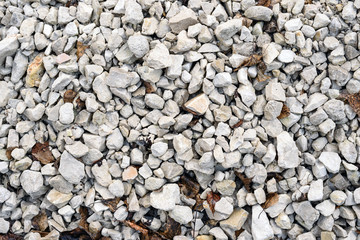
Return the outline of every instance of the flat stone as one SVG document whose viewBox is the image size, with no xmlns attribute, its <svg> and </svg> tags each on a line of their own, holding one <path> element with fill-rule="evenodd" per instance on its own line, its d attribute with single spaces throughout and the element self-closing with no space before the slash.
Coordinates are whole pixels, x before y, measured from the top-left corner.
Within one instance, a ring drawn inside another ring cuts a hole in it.
<svg viewBox="0 0 360 240">
<path fill-rule="evenodd" d="M 230 39 L 234 35 L 238 32 L 239 32 L 242 27 L 242 20 L 240 19 L 232 19 L 218 25 L 215 30 L 214 32 L 217 38 L 222 41 Z"/>
<path fill-rule="evenodd" d="M 54 189 L 53 189 L 47 194 L 46 198 L 49 202 L 58 208 L 60 208 L 66 205 L 71 199 L 73 195 L 72 193 L 62 193 Z"/>
<path fill-rule="evenodd" d="M 125 88 L 140 81 L 140 78 L 138 74 L 134 72 L 129 72 L 123 69 L 116 67 L 111 67 L 108 75 L 105 81 L 108 86 L 116 88 Z"/>
<path fill-rule="evenodd" d="M 234 231 L 240 230 L 246 221 L 248 217 L 249 213 L 245 210 L 240 208 L 236 208 L 230 216 L 229 218 L 220 222 L 220 226 L 224 228 L 228 228 Z"/>
</svg>

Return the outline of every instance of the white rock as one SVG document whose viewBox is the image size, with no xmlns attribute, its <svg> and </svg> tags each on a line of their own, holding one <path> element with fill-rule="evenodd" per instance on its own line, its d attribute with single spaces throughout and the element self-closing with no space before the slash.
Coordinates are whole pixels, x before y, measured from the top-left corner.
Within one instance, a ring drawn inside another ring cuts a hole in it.
<svg viewBox="0 0 360 240">
<path fill-rule="evenodd" d="M 3 218 L 0 218 L 0 233 L 5 234 L 9 231 L 10 225 L 10 223 Z"/>
<path fill-rule="evenodd" d="M 147 59 L 148 66 L 155 69 L 160 69 L 168 67 L 170 67 L 172 63 L 171 60 L 169 52 L 167 48 L 164 44 L 160 43 L 159 42 L 149 53 Z"/>
<path fill-rule="evenodd" d="M 213 78 L 213 83 L 215 87 L 225 87 L 229 86 L 232 82 L 232 79 L 230 73 L 224 72 L 222 73 L 220 73 L 216 74 L 214 80 Z"/>
<path fill-rule="evenodd" d="M 60 107 L 59 114 L 59 121 L 63 124 L 69 124 L 73 122 L 74 120 L 74 115 L 73 104 L 71 103 L 65 103 Z"/>
<path fill-rule="evenodd" d="M 311 182 L 310 187 L 308 194 L 308 200 L 311 201 L 321 201 L 323 198 L 323 180 L 319 179 L 318 180 Z"/>
<path fill-rule="evenodd" d="M 39 172 L 29 170 L 25 170 L 21 175 L 20 178 L 20 182 L 22 187 L 25 191 L 28 194 L 33 197 L 37 197 L 41 192 L 43 187 L 43 177 L 41 173 Z"/>
<path fill-rule="evenodd" d="M 178 14 L 174 16 L 169 19 L 170 29 L 171 27 L 172 32 L 176 33 L 180 33 L 183 30 L 185 30 L 190 26 L 194 25 L 199 22 L 198 21 L 195 12 L 188 8 L 183 8 Z"/>
<path fill-rule="evenodd" d="M 297 167 L 300 163 L 300 161 L 298 155 L 298 151 L 299 151 L 294 140 L 293 139 L 287 131 L 284 131 L 278 135 L 277 138 L 277 145 L 278 159 L 278 163 L 279 167 L 286 168 L 293 168 Z"/>
<path fill-rule="evenodd" d="M 173 210 L 169 213 L 169 216 L 181 224 L 186 224 L 190 222 L 193 218 L 193 213 L 190 207 L 186 206 L 184 206 L 176 205 Z"/>
<path fill-rule="evenodd" d="M 16 96 L 17 93 L 11 89 L 7 82 L 3 81 L 0 81 L 0 90 L 1 94 L 0 95 L 0 107 L 5 107 L 10 99 Z M 0 43 L 1 45 L 1 41 Z"/>
<path fill-rule="evenodd" d="M 239 32 L 242 26 L 242 19 L 233 19 L 222 23 L 217 26 L 214 32 L 217 38 L 222 41 L 230 39 L 234 35 L 238 32 Z"/>
<path fill-rule="evenodd" d="M 104 160 L 103 160 L 101 165 L 95 164 L 94 165 L 91 169 L 91 171 L 94 176 L 96 180 L 101 186 L 108 187 L 112 182 L 112 178 L 110 174 L 108 165 L 106 161 Z"/>
<path fill-rule="evenodd" d="M 338 153 L 332 152 L 322 152 L 319 158 L 319 161 L 323 163 L 327 170 L 331 173 L 338 173 L 340 169 L 341 159 Z"/>
<path fill-rule="evenodd" d="M 274 233 L 267 216 L 263 209 L 260 205 L 254 205 L 256 206 L 252 206 L 252 220 L 251 222 L 252 236 L 254 240 L 262 240 L 271 239 L 274 237 Z"/>
<path fill-rule="evenodd" d="M 77 10 L 76 17 L 78 21 L 84 24 L 89 22 L 93 11 L 93 9 L 91 5 L 87 5 L 87 4 L 83 2 L 79 2 L 77 8 Z"/>
<path fill-rule="evenodd" d="M 248 84 L 250 85 L 243 85 L 238 89 L 238 93 L 240 94 L 242 102 L 247 106 L 249 107 L 253 105 L 253 104 L 256 100 L 256 95 L 255 90 L 252 85 Z"/>
<path fill-rule="evenodd" d="M 62 154 L 60 160 L 59 172 L 67 181 L 73 184 L 79 184 L 81 180 L 85 177 L 84 164 L 76 159 L 65 150 Z"/>
<path fill-rule="evenodd" d="M 293 51 L 289 50 L 282 50 L 278 56 L 278 60 L 284 63 L 289 63 L 293 62 L 295 55 L 295 53 Z"/>
<path fill-rule="evenodd" d="M 65 149 L 73 156 L 76 158 L 80 158 L 87 154 L 89 152 L 89 148 L 84 144 L 79 141 L 76 141 L 74 144 L 70 145 L 65 145 Z"/>
<path fill-rule="evenodd" d="M 10 37 L 4 38 L 4 39 L 0 41 L 0 65 L 2 65 L 4 61 L 7 56 L 11 56 L 16 53 L 17 49 L 19 48 L 19 44 L 18 40 L 16 36 L 12 36 Z"/>
<path fill-rule="evenodd" d="M 203 93 L 191 99 L 184 104 L 185 107 L 192 111 L 193 111 L 198 114 L 201 115 L 205 114 L 210 104 L 210 101 L 206 94 Z"/>
<path fill-rule="evenodd" d="M 165 185 L 164 185 L 161 191 L 155 192 L 151 192 L 150 195 L 150 202 L 151 206 L 155 208 L 160 210 L 169 211 L 174 209 L 176 204 L 180 201 L 179 196 L 180 198 L 180 190 L 178 185 L 176 184 L 167 184 Z"/>
<path fill-rule="evenodd" d="M 142 58 L 149 50 L 149 44 L 146 38 L 147 37 L 145 37 L 141 35 L 132 35 L 134 36 L 130 36 L 127 42 L 130 50 L 137 58 Z"/>
<path fill-rule="evenodd" d="M 168 149 L 168 145 L 166 143 L 162 142 L 159 142 L 152 144 L 151 148 L 151 152 L 153 156 L 158 157 L 159 157 L 165 154 Z"/>
</svg>

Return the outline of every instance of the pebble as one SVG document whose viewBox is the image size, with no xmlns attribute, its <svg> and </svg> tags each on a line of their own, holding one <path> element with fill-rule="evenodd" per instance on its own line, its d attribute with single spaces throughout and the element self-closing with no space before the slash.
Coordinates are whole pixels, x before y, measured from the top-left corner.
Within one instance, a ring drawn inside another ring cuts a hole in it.
<svg viewBox="0 0 360 240">
<path fill-rule="evenodd" d="M 64 151 L 61 156 L 60 160 L 59 171 L 62 176 L 70 183 L 75 184 L 79 184 L 81 180 L 85 177 L 84 164 L 76 159 L 70 154 L 66 151 Z"/>
<path fill-rule="evenodd" d="M 201 115 L 205 114 L 209 106 L 210 102 L 208 97 L 203 93 L 191 99 L 184 104 L 185 107 L 190 110 L 193 111 L 198 114 Z"/>
<path fill-rule="evenodd" d="M 42 193 L 44 189 L 44 182 L 42 174 L 39 172 L 34 171 L 30 170 L 26 170 L 21 174 L 20 179 L 20 181 L 21 185 L 27 194 L 28 194 L 34 198 L 35 198 L 39 197 Z"/>
<path fill-rule="evenodd" d="M 342 191 L 337 190 L 333 191 L 330 195 L 330 198 L 333 203 L 339 206 L 339 205 L 343 205 L 345 202 L 347 198 L 347 195 Z"/>
<path fill-rule="evenodd" d="M 266 7 L 262 6 L 251 6 L 244 13 L 246 17 L 255 20 L 260 21 L 264 21 L 269 22 L 271 19 L 273 15 L 273 11 L 270 9 Z"/>
<path fill-rule="evenodd" d="M 73 104 L 71 103 L 66 103 L 62 105 L 59 110 L 59 121 L 63 124 L 69 124 L 73 122 L 74 120 L 74 115 Z"/>
<path fill-rule="evenodd" d="M 340 169 L 341 159 L 338 153 L 332 152 L 322 152 L 319 158 L 319 160 L 322 164 L 323 163 L 327 170 L 328 171 L 331 173 L 338 173 Z"/>
<path fill-rule="evenodd" d="M 186 224 L 190 222 L 193 218 L 193 214 L 191 208 L 187 206 L 184 206 L 176 205 L 173 209 L 169 214 L 169 216 L 179 223 L 182 224 Z"/>
<path fill-rule="evenodd" d="M 167 211 L 174 210 L 175 208 L 176 202 L 177 204 L 180 200 L 180 190 L 177 184 L 167 184 L 162 187 L 161 191 L 157 192 L 152 192 L 150 195 L 150 202 L 151 206 L 157 209 Z"/>
<path fill-rule="evenodd" d="M 298 149 L 295 142 L 288 132 L 284 131 L 278 135 L 276 139 L 277 139 L 277 145 L 278 161 L 278 165 L 283 168 L 293 168 L 297 167 L 300 163 L 300 160 L 298 156 Z"/>
<path fill-rule="evenodd" d="M 269 220 L 267 216 L 263 211 L 262 207 L 259 205 L 255 205 L 253 206 L 252 207 L 252 219 L 251 223 L 252 233 L 253 238 L 257 240 L 264 239 L 270 239 L 274 237 L 274 232 L 270 224 Z"/>
</svg>

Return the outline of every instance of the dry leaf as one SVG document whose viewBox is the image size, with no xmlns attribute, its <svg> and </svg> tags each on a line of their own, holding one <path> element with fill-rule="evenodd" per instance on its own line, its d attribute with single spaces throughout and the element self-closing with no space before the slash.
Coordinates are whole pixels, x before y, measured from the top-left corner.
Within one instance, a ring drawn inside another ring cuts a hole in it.
<svg viewBox="0 0 360 240">
<path fill-rule="evenodd" d="M 243 124 L 243 120 L 241 118 L 237 123 L 230 127 L 232 128 L 233 128 L 233 129 L 238 127 L 242 125 Z"/>
<path fill-rule="evenodd" d="M 125 223 L 125 224 L 130 227 L 137 231 L 138 231 L 145 235 L 148 235 L 149 232 L 150 231 L 140 226 L 133 222 L 127 220 L 123 222 Z"/>
<path fill-rule="evenodd" d="M 65 6 L 68 7 L 73 6 L 77 7 L 78 3 L 78 0 L 68 0 Z"/>
<path fill-rule="evenodd" d="M 77 51 L 76 53 L 77 59 L 81 58 L 84 54 L 86 49 L 90 46 L 86 45 L 85 46 L 82 42 L 78 41 L 77 42 Z"/>
<path fill-rule="evenodd" d="M 0 233 L 0 240 L 23 240 L 24 238 L 23 236 L 17 235 L 10 233 L 2 235 Z"/>
<path fill-rule="evenodd" d="M 304 4 L 312 4 L 312 0 L 305 0 Z"/>
<path fill-rule="evenodd" d="M 83 229 L 79 228 L 73 229 L 75 230 L 69 231 L 61 232 L 59 240 L 93 240 L 91 236 Z"/>
<path fill-rule="evenodd" d="M 256 79 L 258 82 L 262 82 L 266 81 L 272 77 L 269 76 L 264 74 L 263 72 L 259 71 L 258 72 Z"/>
<path fill-rule="evenodd" d="M 43 144 L 41 143 L 36 143 L 34 147 L 32 148 L 32 152 L 31 152 L 33 159 L 40 161 L 42 164 L 46 164 L 51 163 L 55 161 L 55 159 L 52 154 L 49 148 L 49 142 L 44 142 Z"/>
<path fill-rule="evenodd" d="M 72 103 L 75 98 L 77 94 L 76 92 L 70 89 L 71 90 L 67 90 L 64 94 L 64 103 Z"/>
<path fill-rule="evenodd" d="M 146 93 L 151 93 L 155 92 L 155 90 L 153 86 L 152 87 L 151 83 L 144 81 L 143 80 L 144 87 L 145 85 Z"/>
<path fill-rule="evenodd" d="M 290 114 L 290 110 L 284 103 L 280 114 L 280 115 L 276 118 L 281 119 L 288 117 Z"/>
<path fill-rule="evenodd" d="M 79 110 L 81 110 L 85 108 L 85 102 L 80 99 L 80 97 L 76 99 L 76 108 Z"/>
<path fill-rule="evenodd" d="M 359 118 L 360 116 L 360 92 L 353 94 L 345 94 L 344 96 L 340 96 L 344 98 L 345 98 L 351 107 L 358 116 Z"/>
<path fill-rule="evenodd" d="M 278 173 L 273 172 L 269 172 L 268 174 L 267 172 L 267 180 L 274 178 L 277 180 L 275 181 L 280 181 L 284 179 L 284 177 Z"/>
<path fill-rule="evenodd" d="M 238 176 L 238 177 L 241 181 L 243 184 L 245 188 L 249 193 L 252 192 L 251 186 L 252 182 L 252 178 L 248 178 L 244 176 L 244 174 L 235 171 L 236 176 Z"/>
<path fill-rule="evenodd" d="M 249 67 L 259 64 L 261 61 L 262 63 L 262 55 L 255 54 L 251 56 L 246 59 L 245 60 L 243 63 L 241 63 L 239 67 Z"/>
<path fill-rule="evenodd" d="M 270 7 L 271 5 L 271 0 L 259 0 L 259 1 L 257 5 L 259 6 Z"/>
<path fill-rule="evenodd" d="M 266 200 L 264 204 L 262 204 L 262 206 L 265 210 L 266 209 L 272 206 L 277 203 L 279 199 L 279 195 L 276 193 L 270 193 L 268 194 L 267 195 Z"/>
<path fill-rule="evenodd" d="M 103 203 L 104 205 L 108 206 L 110 211 L 113 212 L 115 212 L 117 209 L 117 205 L 120 201 L 120 198 L 118 197 L 110 200 L 104 200 Z"/>
<path fill-rule="evenodd" d="M 212 191 L 208 193 L 207 194 L 207 199 L 206 199 L 213 214 L 215 213 L 215 206 L 216 202 L 218 202 L 221 198 L 218 194 L 214 193 Z"/>
<path fill-rule="evenodd" d="M 181 227 L 180 223 L 176 222 L 176 221 L 169 217 L 167 217 L 167 221 L 162 232 L 159 232 L 159 233 L 163 238 L 168 239 L 172 239 L 176 236 L 181 234 Z"/>
<path fill-rule="evenodd" d="M 195 196 L 199 193 L 200 189 L 200 185 L 193 179 L 186 175 L 183 175 L 180 179 L 180 185 L 179 183 L 182 192 L 186 197 L 191 198 L 195 198 Z"/>
<path fill-rule="evenodd" d="M 34 228 L 43 232 L 44 231 L 48 228 L 48 220 L 47 215 L 45 211 L 41 211 L 39 214 L 32 219 L 32 224 L 34 227 Z"/>
<path fill-rule="evenodd" d="M 193 210 L 196 211 L 202 211 L 203 209 L 203 204 L 204 200 L 202 198 L 201 200 L 200 194 L 197 194 L 195 199 L 196 201 L 195 205 L 193 206 Z"/>
<path fill-rule="evenodd" d="M 6 149 L 6 156 L 8 159 L 9 160 L 13 159 L 12 158 L 11 154 L 12 152 L 16 147 L 10 147 Z"/>
<path fill-rule="evenodd" d="M 88 213 L 88 209 L 85 207 L 81 206 L 79 209 L 80 217 L 79 227 L 80 227 L 86 230 L 87 232 L 89 229 L 89 224 L 87 223 Z"/>
</svg>

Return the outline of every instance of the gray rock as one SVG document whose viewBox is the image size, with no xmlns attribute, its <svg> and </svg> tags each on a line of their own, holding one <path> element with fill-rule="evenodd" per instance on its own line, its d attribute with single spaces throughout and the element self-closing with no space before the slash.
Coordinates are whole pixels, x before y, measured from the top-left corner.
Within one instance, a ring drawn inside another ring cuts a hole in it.
<svg viewBox="0 0 360 240">
<path fill-rule="evenodd" d="M 119 129 L 117 127 L 106 139 L 106 147 L 111 150 L 116 150 L 116 151 L 120 150 L 124 143 L 124 138 Z"/>
<path fill-rule="evenodd" d="M 131 85 L 135 84 L 140 81 L 140 78 L 138 74 L 134 72 L 129 72 L 123 69 L 115 67 L 111 67 L 108 75 L 105 81 L 108 86 L 116 88 L 125 88 Z"/>
<path fill-rule="evenodd" d="M 227 21 L 218 25 L 215 30 L 214 32 L 217 38 L 222 41 L 230 39 L 234 35 L 238 32 L 239 32 L 242 26 L 242 20 L 240 19 L 234 19 Z"/>
<path fill-rule="evenodd" d="M 332 99 L 330 100 L 324 104 L 324 110 L 333 121 L 340 121 L 347 117 L 346 116 L 344 110 L 345 112 L 345 107 L 344 102 L 339 100 Z"/>
<path fill-rule="evenodd" d="M 331 173 L 338 173 L 340 169 L 341 159 L 338 153 L 332 152 L 322 152 L 319 158 L 319 161 L 323 163 L 327 170 Z"/>
<path fill-rule="evenodd" d="M 15 83 L 19 81 L 25 73 L 27 69 L 28 62 L 28 58 L 19 51 L 15 56 L 12 68 L 11 77 L 11 81 Z M 0 43 L 1 45 L 1 41 Z"/>
<path fill-rule="evenodd" d="M 76 159 L 65 150 L 62 154 L 60 160 L 59 172 L 67 181 L 73 184 L 79 184 L 81 180 L 85 177 L 84 164 Z"/>
<path fill-rule="evenodd" d="M 295 202 L 292 204 L 295 212 L 300 219 L 299 220 L 303 222 L 301 223 L 305 228 L 310 230 L 313 226 L 313 225 L 319 218 L 320 214 L 316 209 L 312 207 L 311 203 L 308 201 L 304 201 L 299 203 L 297 202 Z"/>
<path fill-rule="evenodd" d="M 146 94 L 145 99 L 145 104 L 149 107 L 155 109 L 163 109 L 165 103 L 164 99 L 159 96 L 160 95 L 154 94 Z"/>
<path fill-rule="evenodd" d="M 32 197 L 35 198 L 39 196 L 42 193 L 43 189 L 43 185 L 44 183 L 42 174 L 39 172 L 29 170 L 25 170 L 21 175 L 20 178 L 20 182 L 22 187 L 25 191 L 28 194 Z"/>
<path fill-rule="evenodd" d="M 273 15 L 273 11 L 269 8 L 262 6 L 251 6 L 253 7 L 249 7 L 245 12 L 244 15 L 248 18 L 259 21 L 266 21 L 266 22 L 270 21 Z"/>
<path fill-rule="evenodd" d="M 190 26 L 194 25 L 198 23 L 197 17 L 195 13 L 195 12 L 188 8 L 183 8 L 178 14 L 174 16 L 169 19 L 170 29 L 171 27 L 172 32 L 176 33 L 180 33 L 183 30 L 185 30 Z"/>
<path fill-rule="evenodd" d="M 59 114 L 59 121 L 63 124 L 69 124 L 73 122 L 74 120 L 74 115 L 73 104 L 71 103 L 66 103 L 60 107 Z"/>
<path fill-rule="evenodd" d="M 232 79 L 230 74 L 226 72 L 222 72 L 224 73 L 220 73 L 216 74 L 214 80 L 213 78 L 213 83 L 215 87 L 224 87 L 228 86 L 232 83 Z"/>
<path fill-rule="evenodd" d="M 0 66 L 2 65 L 7 56 L 11 56 L 16 53 L 17 49 L 19 48 L 19 44 L 18 40 L 16 36 L 13 36 L 5 38 L 4 39 L 0 41 Z"/>
<path fill-rule="evenodd" d="M 78 21 L 84 24 L 89 22 L 90 21 L 93 10 L 92 6 L 87 4 L 83 2 L 79 2 L 77 8 L 76 17 Z"/>
<path fill-rule="evenodd" d="M 129 23 L 134 25 L 138 24 L 142 22 L 144 18 L 142 11 L 141 5 L 139 4 L 134 0 L 129 0 L 131 1 L 125 1 L 125 15 L 122 19 L 124 22 Z"/>
<path fill-rule="evenodd" d="M 8 232 L 10 228 L 10 223 L 3 218 L 0 218 L 0 233 L 4 234 L 8 233 Z"/>
<path fill-rule="evenodd" d="M 0 81 L 0 93 L 1 91 L 0 98 L 0 107 L 5 107 L 10 99 L 15 97 L 17 93 L 13 90 L 11 89 L 9 84 L 8 83 L 4 81 Z"/>
<path fill-rule="evenodd" d="M 84 144 L 79 141 L 76 141 L 74 144 L 70 145 L 65 145 L 65 149 L 73 156 L 76 158 L 80 158 L 87 154 L 89 152 L 89 148 Z"/>
<path fill-rule="evenodd" d="M 339 143 L 339 149 L 341 153 L 346 160 L 351 163 L 355 163 L 357 158 L 357 156 L 358 154 L 355 146 L 356 145 L 347 140 L 346 140 L 343 142 Z"/>
</svg>

